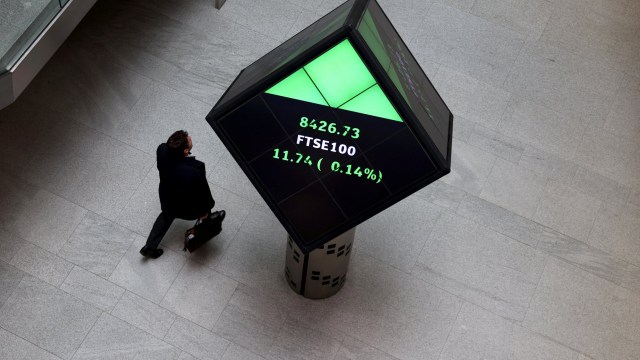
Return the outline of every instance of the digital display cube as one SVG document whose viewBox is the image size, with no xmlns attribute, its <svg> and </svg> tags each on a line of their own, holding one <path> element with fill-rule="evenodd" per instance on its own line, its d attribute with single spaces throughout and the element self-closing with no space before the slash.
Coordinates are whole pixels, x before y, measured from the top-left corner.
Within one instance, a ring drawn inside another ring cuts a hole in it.
<svg viewBox="0 0 640 360">
<path fill-rule="evenodd" d="M 300 249 L 305 252 L 313 250 L 450 172 L 453 116 L 375 0 L 349 0 L 322 18 L 243 70 L 207 116 L 207 120 Z"/>
</svg>

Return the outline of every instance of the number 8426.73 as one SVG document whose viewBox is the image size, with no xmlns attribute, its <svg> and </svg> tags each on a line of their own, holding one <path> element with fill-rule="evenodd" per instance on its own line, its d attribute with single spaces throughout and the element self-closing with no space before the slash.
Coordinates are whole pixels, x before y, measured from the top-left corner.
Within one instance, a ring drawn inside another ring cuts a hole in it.
<svg viewBox="0 0 640 360">
<path fill-rule="evenodd" d="M 315 118 L 310 120 L 306 117 L 301 117 L 300 124 L 299 124 L 301 128 L 310 128 L 322 132 L 327 132 L 331 134 L 337 134 L 343 136 L 349 136 L 354 139 L 358 139 L 360 136 L 360 128 L 351 127 L 346 125 L 338 125 L 334 123 L 330 123 L 323 120 L 316 122 Z"/>
</svg>

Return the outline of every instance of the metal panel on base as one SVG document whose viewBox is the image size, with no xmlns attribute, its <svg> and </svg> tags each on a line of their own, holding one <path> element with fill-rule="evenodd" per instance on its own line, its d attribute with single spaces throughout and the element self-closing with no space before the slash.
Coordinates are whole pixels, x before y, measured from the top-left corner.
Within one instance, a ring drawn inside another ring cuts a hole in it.
<svg viewBox="0 0 640 360">
<path fill-rule="evenodd" d="M 329 297 L 337 293 L 345 283 L 355 234 L 355 227 L 305 255 L 289 236 L 287 242 L 285 268 L 285 277 L 290 287 L 297 293 L 312 299 L 320 299 Z"/>
</svg>

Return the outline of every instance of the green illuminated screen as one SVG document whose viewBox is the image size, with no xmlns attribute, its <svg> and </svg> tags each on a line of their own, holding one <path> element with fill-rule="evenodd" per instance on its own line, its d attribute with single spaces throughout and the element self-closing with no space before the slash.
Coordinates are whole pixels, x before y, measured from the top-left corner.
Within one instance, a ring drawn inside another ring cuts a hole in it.
<svg viewBox="0 0 640 360">
<path fill-rule="evenodd" d="M 297 56 L 317 44 L 321 39 L 338 30 L 343 26 L 352 7 L 356 0 L 348 0 L 340 6 L 291 38 L 246 68 L 236 80 L 232 86 L 216 106 L 222 105 L 236 97 L 252 85 L 269 75 L 289 62 Z"/>
<path fill-rule="evenodd" d="M 451 114 L 409 50 L 374 0 L 348 0 L 336 10 L 245 69 L 212 111 L 207 119 L 227 148 L 298 246 L 305 253 L 316 248 L 402 199 L 423 186 L 448 173 L 447 155 Z"/>
<path fill-rule="evenodd" d="M 361 113 L 395 121 L 403 122 L 401 118 L 368 69 L 348 39 L 345 39 L 297 71 L 266 91 L 266 93 L 328 106 Z"/>
<path fill-rule="evenodd" d="M 426 76 L 413 56 L 389 21 L 376 1 L 370 1 L 358 25 L 357 30 L 396 88 L 437 147 L 443 156 L 447 158 L 450 119 L 449 118 L 450 112 Z"/>
</svg>

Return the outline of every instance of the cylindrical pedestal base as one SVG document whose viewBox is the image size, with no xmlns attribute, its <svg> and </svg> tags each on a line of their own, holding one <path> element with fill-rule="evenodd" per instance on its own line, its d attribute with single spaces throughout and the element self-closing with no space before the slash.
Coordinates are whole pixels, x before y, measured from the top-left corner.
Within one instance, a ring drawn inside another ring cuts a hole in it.
<svg viewBox="0 0 640 360">
<path fill-rule="evenodd" d="M 319 299 L 330 297 L 339 291 L 345 282 L 355 233 L 355 227 L 305 255 L 300 250 L 292 239 L 288 237 L 287 242 L 285 268 L 285 277 L 291 288 L 296 292 L 308 298 Z"/>
</svg>

